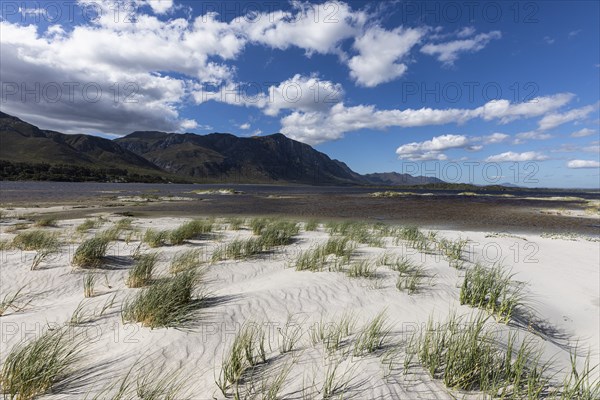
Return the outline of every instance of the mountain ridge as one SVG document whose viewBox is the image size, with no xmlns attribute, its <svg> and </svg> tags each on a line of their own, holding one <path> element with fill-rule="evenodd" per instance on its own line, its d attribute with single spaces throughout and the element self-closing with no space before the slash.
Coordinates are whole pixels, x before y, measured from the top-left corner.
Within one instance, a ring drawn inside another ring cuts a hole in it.
<svg viewBox="0 0 600 400">
<path fill-rule="evenodd" d="M 95 180 L 122 181 L 164 181 L 255 183 L 294 183 L 316 185 L 406 185 L 416 182 L 422 184 L 443 182 L 435 178 L 413 177 L 407 174 L 389 173 L 360 175 L 342 161 L 336 160 L 304 143 L 293 140 L 280 133 L 262 136 L 239 137 L 229 133 L 213 133 L 202 135 L 191 133 L 172 133 L 157 131 L 137 131 L 113 140 L 87 134 L 69 134 L 41 129 L 18 118 L 0 111 L 0 159 L 2 166 L 0 178 L 5 179 Z M 78 171 L 82 171 L 83 176 L 64 176 Z"/>
</svg>

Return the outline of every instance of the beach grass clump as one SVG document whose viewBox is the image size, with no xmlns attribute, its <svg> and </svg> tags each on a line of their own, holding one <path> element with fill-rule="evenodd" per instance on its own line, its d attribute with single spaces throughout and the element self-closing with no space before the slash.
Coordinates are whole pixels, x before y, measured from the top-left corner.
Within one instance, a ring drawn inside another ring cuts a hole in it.
<svg viewBox="0 0 600 400">
<path fill-rule="evenodd" d="M 406 290 L 409 294 L 413 294 L 419 291 L 423 284 L 423 280 L 426 276 L 422 267 L 417 267 L 417 268 L 409 270 L 409 272 L 405 274 L 400 274 L 397 279 L 396 284 L 396 288 L 401 291 Z"/>
<path fill-rule="evenodd" d="M 39 219 L 35 221 L 34 225 L 37 227 L 56 227 L 57 222 L 57 218 L 51 217 L 45 217 Z"/>
<path fill-rule="evenodd" d="M 315 231 L 318 229 L 319 225 L 319 224 L 318 220 L 313 219 L 311 220 L 310 220 L 304 224 L 304 230 L 308 232 L 311 231 Z"/>
<path fill-rule="evenodd" d="M 79 233 L 84 233 L 91 229 L 93 229 L 99 227 L 101 223 L 101 221 L 97 219 L 86 219 L 85 221 L 76 227 L 76 231 Z"/>
<path fill-rule="evenodd" d="M 257 256 L 265 250 L 262 240 L 259 238 L 248 238 L 246 239 L 236 239 L 228 243 L 221 245 L 214 250 L 211 258 L 213 262 L 222 261 L 231 259 L 236 260 L 242 260 Z"/>
<path fill-rule="evenodd" d="M 449 262 L 450 266 L 459 269 L 463 266 L 463 252 L 465 248 L 468 243 L 468 240 L 460 238 L 454 241 L 443 239 L 438 242 L 438 246 L 440 250 L 444 256 Z"/>
<path fill-rule="evenodd" d="M 25 304 L 20 304 L 25 298 L 23 291 L 25 287 L 22 287 L 14 292 L 6 292 L 2 298 L 0 302 L 0 318 L 11 308 L 15 313 L 25 308 L 30 302 L 25 302 Z"/>
<path fill-rule="evenodd" d="M 391 332 L 391 327 L 388 322 L 385 310 L 378 314 L 366 325 L 363 328 L 355 340 L 353 352 L 354 356 L 359 356 L 372 353 L 383 348 L 389 337 Z"/>
<path fill-rule="evenodd" d="M 185 223 L 173 230 L 169 232 L 169 240 L 171 245 L 179 245 L 183 244 L 187 240 L 189 240 L 198 237 L 199 235 L 211 233 L 213 229 L 213 224 L 211 221 L 201 220 L 194 220 Z"/>
<path fill-rule="evenodd" d="M 127 230 L 133 230 L 134 228 L 132 224 L 133 224 L 133 218 L 129 217 L 125 217 L 120 219 L 114 223 L 114 226 L 120 230 L 124 231 Z"/>
<path fill-rule="evenodd" d="M 168 240 L 170 235 L 170 231 L 164 230 L 160 231 L 150 228 L 145 231 L 142 241 L 150 247 L 155 248 L 167 245 Z"/>
<path fill-rule="evenodd" d="M 399 245 L 403 241 L 408 242 L 408 245 L 413 248 L 422 252 L 430 252 L 430 237 L 421 231 L 418 227 L 412 226 L 405 226 L 407 227 L 402 227 L 395 232 L 396 236 L 394 240 L 395 245 Z"/>
<path fill-rule="evenodd" d="M 499 397 L 512 399 L 537 399 L 547 390 L 549 381 L 545 373 L 548 368 L 547 364 L 542 364 L 541 360 L 543 349 L 534 345 L 532 340 L 523 339 L 517 347 L 517 332 L 509 333 L 506 344 L 498 343 L 497 334 L 481 314 L 469 320 L 458 318 L 453 313 L 445 323 L 434 323 L 431 318 L 426 327 L 417 333 L 410 340 L 405 361 L 405 371 L 408 371 L 413 358 L 417 358 L 420 363 L 434 379 L 441 379 L 448 388 L 471 391 L 479 391 L 494 398 Z"/>
<path fill-rule="evenodd" d="M 310 332 L 310 338 L 313 346 L 321 342 L 328 353 L 332 353 L 340 349 L 344 344 L 346 340 L 354 331 L 356 323 L 356 316 L 351 313 L 346 313 L 341 316 L 339 320 L 327 323 L 322 320 L 312 326 Z"/>
<path fill-rule="evenodd" d="M 110 242 L 110 241 L 114 241 L 119 240 L 121 234 L 123 230 L 116 224 L 111 227 L 100 232 L 97 232 L 95 236 L 101 238 L 102 238 Z"/>
<path fill-rule="evenodd" d="M 376 273 L 376 269 L 375 265 L 369 262 L 369 260 L 359 260 L 351 263 L 346 272 L 349 277 L 356 278 L 371 278 L 375 277 Z"/>
<path fill-rule="evenodd" d="M 327 260 L 326 254 L 322 251 L 322 247 L 319 247 L 302 251 L 298 255 L 294 263 L 294 267 L 296 271 L 305 271 L 318 272 L 323 271 Z"/>
<path fill-rule="evenodd" d="M 179 372 L 169 372 L 141 370 L 138 374 L 136 381 L 136 386 L 135 393 L 139 399 L 148 400 L 171 400 L 188 399 L 183 393 L 186 390 L 187 380 L 181 377 Z"/>
<path fill-rule="evenodd" d="M 222 362 L 221 372 L 216 379 L 216 383 L 223 395 L 227 397 L 228 390 L 233 385 L 237 385 L 242 379 L 249 369 L 267 360 L 265 343 L 266 342 L 264 329 L 259 325 L 252 323 L 246 323 L 240 330 L 235 337 L 231 347 Z"/>
<path fill-rule="evenodd" d="M 79 357 L 82 342 L 74 338 L 72 332 L 63 328 L 46 332 L 32 341 L 17 345 L 7 354 L 0 375 L 0 385 L 6 399 L 15 400 L 30 400 L 49 392 L 56 385 L 68 377 Z"/>
<path fill-rule="evenodd" d="M 355 250 L 356 246 L 351 242 L 350 238 L 346 237 L 330 237 L 326 243 L 324 244 L 323 251 L 325 255 L 334 255 L 337 257 L 343 258 L 347 261 L 349 261 L 351 254 Z"/>
<path fill-rule="evenodd" d="M 343 236 L 357 243 L 366 244 L 373 247 L 383 247 L 384 244 L 383 239 L 384 232 L 376 227 L 362 222 L 348 221 L 344 221 L 342 222 L 329 222 L 326 226 L 327 231 L 332 235 L 336 235 Z"/>
<path fill-rule="evenodd" d="M 21 250 L 39 250 L 55 248 L 60 246 L 57 232 L 48 232 L 41 230 L 32 230 L 34 231 L 21 232 L 16 235 L 13 240 L 12 245 Z"/>
<path fill-rule="evenodd" d="M 152 328 L 169 327 L 180 325 L 188 321 L 190 312 L 197 306 L 197 302 L 202 299 L 194 299 L 194 292 L 201 279 L 201 274 L 196 270 L 190 270 L 160 281 L 144 289 L 124 302 L 122 309 L 122 319 L 126 322 L 138 322 L 144 326 Z"/>
<path fill-rule="evenodd" d="M 396 288 L 401 291 L 406 290 L 410 294 L 414 294 L 422 287 L 422 283 L 427 275 L 423 266 L 416 263 L 404 256 L 398 257 L 393 262 L 389 264 L 389 268 L 399 273 L 396 283 Z"/>
<path fill-rule="evenodd" d="M 244 218 L 235 217 L 231 217 L 226 219 L 225 222 L 228 226 L 228 229 L 233 231 L 237 231 L 241 230 L 245 223 L 246 222 Z"/>
<path fill-rule="evenodd" d="M 176 274 L 180 272 L 191 270 L 199 267 L 202 263 L 201 256 L 201 252 L 196 249 L 191 249 L 180 252 L 175 255 L 171 261 L 169 268 L 169 272 L 172 274 Z"/>
<path fill-rule="evenodd" d="M 81 243 L 76 250 L 72 259 L 72 265 L 76 267 L 85 268 L 95 268 L 102 264 L 109 244 L 109 239 L 103 235 L 99 235 L 86 240 Z"/>
<path fill-rule="evenodd" d="M 251 219 L 249 224 L 250 228 L 255 235 L 260 235 L 263 229 L 270 223 L 271 223 L 271 219 L 262 217 L 259 217 Z"/>
<path fill-rule="evenodd" d="M 289 221 L 274 221 L 268 223 L 261 227 L 258 234 L 262 243 L 264 248 L 269 249 L 273 247 L 288 245 L 292 243 L 294 236 L 298 234 L 299 228 L 297 223 Z"/>
<path fill-rule="evenodd" d="M 342 372 L 339 369 L 343 359 L 338 359 L 329 364 L 326 370 L 324 380 L 320 392 L 322 400 L 327 400 L 337 398 L 342 399 L 347 391 L 350 385 L 355 378 L 354 374 L 355 370 L 352 368 L 347 369 Z"/>
<path fill-rule="evenodd" d="M 566 376 L 560 389 L 560 395 L 556 397 L 561 400 L 594 400 L 600 398 L 600 377 L 593 377 L 593 371 L 599 368 L 599 364 L 594 367 L 590 366 L 590 355 L 587 356 L 583 364 L 582 368 L 578 368 L 578 361 L 577 350 L 576 348 L 570 353 L 571 369 L 570 373 Z"/>
<path fill-rule="evenodd" d="M 475 266 L 467 271 L 464 278 L 460 293 L 460 303 L 465 304 L 488 311 L 496 316 L 499 322 L 508 322 L 517 308 L 522 306 L 523 295 L 522 294 L 523 285 L 513 280 L 514 274 L 504 268 L 498 264 L 490 268 L 487 268 L 477 263 Z"/>
<path fill-rule="evenodd" d="M 10 250 L 13 246 L 13 244 L 11 240 L 0 240 L 0 251 L 5 251 Z"/>
<path fill-rule="evenodd" d="M 131 288 L 139 288 L 148 285 L 151 281 L 154 268 L 158 260 L 158 253 L 147 253 L 140 255 L 133 267 L 129 272 L 129 275 L 127 281 L 127 286 Z"/>
<path fill-rule="evenodd" d="M 343 265 L 347 265 L 350 261 L 352 253 L 355 247 L 349 238 L 341 237 L 330 237 L 327 242 L 310 249 L 300 252 L 294 264 L 296 271 L 307 271 L 316 272 L 323 271 L 327 265 L 330 271 L 340 271 Z"/>
</svg>

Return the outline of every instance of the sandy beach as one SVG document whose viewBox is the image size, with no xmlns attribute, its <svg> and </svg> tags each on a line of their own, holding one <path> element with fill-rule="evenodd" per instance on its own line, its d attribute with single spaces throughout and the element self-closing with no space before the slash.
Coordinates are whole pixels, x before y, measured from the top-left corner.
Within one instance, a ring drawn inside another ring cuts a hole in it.
<svg viewBox="0 0 600 400">
<path fill-rule="evenodd" d="M 453 313 L 466 327 L 479 317 L 497 340 L 499 355 L 513 334 L 518 347 L 529 342 L 547 368 L 542 398 L 558 396 L 571 369 L 571 355 L 578 354 L 575 364 L 582 372 L 587 360 L 592 368 L 600 363 L 600 262 L 599 241 L 591 237 L 446 230 L 435 231 L 403 227 L 293 220 L 289 241 L 253 252 L 235 251 L 233 245 L 257 239 L 277 221 L 197 217 L 208 232 L 191 234 L 179 243 L 153 238 L 146 232 L 175 231 L 193 219 L 166 217 L 124 219 L 106 212 L 87 218 L 39 222 L 16 220 L 5 210 L 1 227 L 3 244 L 0 288 L 4 301 L 18 293 L 0 318 L 3 365 L 18 347 L 53 333 L 66 331 L 64 340 L 77 347 L 77 354 L 41 397 L 51 399 L 171 398 L 176 399 L 268 398 L 287 399 L 346 398 L 365 399 L 432 399 L 483 398 L 483 390 L 448 387 L 439 371 L 431 375 L 425 360 L 412 350 L 430 321 L 444 323 Z M 196 270 L 191 305 L 181 317 L 161 325 L 131 316 L 131 305 L 144 291 Z M 515 307 L 509 314 L 482 304 L 472 305 L 462 297 L 468 273 L 482 267 L 489 271 L 500 265 L 519 297 Z M 36 250 L 23 250 L 23 233 L 41 231 L 57 240 L 56 247 L 32 269 L 35 256 L 45 250 L 43 245 Z M 84 240 L 104 235 L 108 237 L 106 251 L 93 266 L 78 262 L 78 248 Z M 132 285 L 132 272 L 146 254 L 156 254 L 151 273 L 141 285 Z M 310 255 L 333 239 L 343 248 L 311 264 Z M 174 259 L 191 250 L 194 261 L 175 271 Z M 236 345 L 241 349 L 237 373 L 226 374 Z M 589 374 L 597 380 L 597 368 Z M 514 386 L 502 388 L 509 393 Z"/>
</svg>

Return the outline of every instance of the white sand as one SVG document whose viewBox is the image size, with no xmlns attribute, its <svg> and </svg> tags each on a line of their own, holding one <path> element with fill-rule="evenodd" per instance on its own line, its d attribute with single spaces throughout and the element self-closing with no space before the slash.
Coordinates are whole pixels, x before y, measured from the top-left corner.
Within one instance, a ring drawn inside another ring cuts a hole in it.
<svg viewBox="0 0 600 400">
<path fill-rule="evenodd" d="M 335 354 L 329 356 L 320 345 L 312 346 L 307 329 L 316 322 L 336 320 L 347 311 L 358 318 L 357 330 L 384 309 L 394 330 L 389 343 L 403 343 L 410 333 L 432 316 L 441 322 L 451 311 L 471 315 L 475 310 L 458 302 L 463 273 L 450 267 L 442 257 L 422 254 L 404 245 L 396 246 L 389 240 L 385 249 L 359 245 L 357 256 L 373 258 L 384 252 L 395 255 L 403 254 L 424 265 L 430 277 L 421 292 L 411 295 L 395 288 L 397 273 L 379 266 L 377 279 L 351 278 L 340 272 L 298 272 L 288 267 L 299 251 L 329 238 L 322 226 L 318 232 L 301 232 L 296 243 L 261 258 L 247 261 L 224 261 L 207 266 L 206 288 L 213 303 L 194 314 L 197 323 L 185 329 L 165 328 L 151 330 L 138 324 L 123 324 L 120 317 L 120 306 L 124 299 L 141 289 L 128 289 L 125 282 L 131 264 L 130 256 L 140 242 L 112 242 L 106 267 L 98 270 L 97 294 L 91 299 L 84 299 L 82 279 L 86 272 L 70 267 L 70 259 L 81 238 L 73 229 L 84 220 L 59 221 L 59 228 L 43 228 L 61 233 L 64 241 L 71 241 L 60 254 L 41 264 L 39 271 L 29 269 L 34 252 L 3 251 L 0 273 L 0 298 L 23 287 L 32 303 L 20 312 L 9 311 L 0 318 L 1 362 L 15 343 L 33 338 L 50 327 L 67 323 L 80 302 L 92 321 L 71 327 L 74 333 L 88 335 L 87 346 L 70 382 L 57 393 L 43 397 L 55 399 L 83 399 L 88 392 L 92 396 L 125 376 L 132 367 L 152 366 L 156 372 L 178 371 L 186 379 L 188 399 L 223 398 L 215 383 L 223 356 L 243 323 L 251 321 L 267 324 L 271 349 L 267 348 L 269 362 L 256 373 L 261 377 L 273 377 L 286 366 L 290 368 L 280 398 L 301 399 L 304 387 L 306 398 L 318 398 L 328 366 L 335 360 L 343 359 L 337 373 L 352 379 L 343 398 L 372 399 L 451 399 L 458 395 L 417 367 L 404 375 L 402 345 L 396 352 L 353 357 L 351 343 Z M 527 304 L 554 334 L 526 327 L 514 328 L 532 337 L 545 348 L 545 355 L 557 369 L 569 367 L 569 350 L 565 345 L 578 343 L 579 350 L 590 350 L 593 365 L 598 365 L 600 350 L 600 243 L 583 240 L 561 240 L 529 235 L 490 237 L 481 232 L 440 231 L 439 236 L 451 239 L 462 237 L 470 240 L 469 259 L 490 265 L 499 261 L 512 268 L 516 279 L 527 283 Z M 192 240 L 182 246 L 166 246 L 153 250 L 161 252 L 158 275 L 166 275 L 171 257 L 181 249 L 198 248 L 208 257 L 217 243 L 206 240 Z M 281 333 L 290 320 L 303 330 L 296 350 L 282 355 L 279 351 Z M 145 228 L 170 229 L 179 226 L 185 218 L 135 219 L 134 226 L 142 232 Z M 249 230 L 227 231 L 224 224 L 218 241 L 251 236 Z M 99 309 L 115 295 L 115 304 L 102 316 L 98 316 Z M 15 234 L 2 233 L 2 239 L 11 239 Z M 2 232 L 6 230 L 13 222 L 2 224 Z M 507 329 L 506 325 L 498 324 L 499 329 Z M 107 221 L 101 229 L 111 226 Z"/>
</svg>

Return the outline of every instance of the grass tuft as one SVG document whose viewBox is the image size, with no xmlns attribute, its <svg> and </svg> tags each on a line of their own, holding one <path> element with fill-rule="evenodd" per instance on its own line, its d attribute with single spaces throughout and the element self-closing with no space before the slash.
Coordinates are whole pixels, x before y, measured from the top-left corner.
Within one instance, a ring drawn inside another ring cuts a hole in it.
<svg viewBox="0 0 600 400">
<path fill-rule="evenodd" d="M 35 226 L 38 227 L 56 227 L 57 219 L 52 217 L 45 217 L 35 221 Z"/>
<path fill-rule="evenodd" d="M 32 230 L 34 231 L 21 232 L 16 235 L 12 242 L 13 246 L 21 250 L 40 250 L 52 248 L 57 248 L 59 245 L 58 234 L 53 232 L 48 232 L 40 230 Z"/>
<path fill-rule="evenodd" d="M 183 244 L 187 240 L 189 240 L 198 237 L 199 235 L 211 233 L 213 229 L 213 223 L 209 221 L 199 220 L 194 220 L 185 223 L 177 228 L 169 232 L 168 234 L 171 245 L 179 245 Z"/>
<path fill-rule="evenodd" d="M 30 303 L 25 301 L 25 304 L 19 304 L 26 296 L 22 294 L 25 287 L 25 285 L 16 291 L 12 293 L 6 293 L 0 302 L 0 318 L 11 308 L 15 313 L 22 310 Z"/>
<path fill-rule="evenodd" d="M 152 273 L 158 259 L 158 253 L 147 253 L 139 256 L 129 274 L 127 281 L 127 286 L 131 288 L 139 288 L 148 285 L 152 278 Z"/>
<path fill-rule="evenodd" d="M 358 278 L 374 278 L 376 275 L 376 267 L 367 260 L 361 260 L 352 263 L 349 267 L 346 273 L 349 277 Z"/>
<path fill-rule="evenodd" d="M 224 357 L 220 374 L 216 379 L 216 383 L 223 395 L 227 397 L 227 393 L 230 387 L 238 384 L 249 369 L 261 363 L 266 362 L 265 337 L 264 329 L 259 325 L 252 323 L 246 323 L 240 330 L 234 339 L 233 343 L 229 351 Z"/>
<path fill-rule="evenodd" d="M 83 233 L 88 231 L 88 230 L 96 228 L 100 226 L 101 222 L 100 220 L 96 219 L 86 219 L 85 221 L 76 227 L 76 231 L 80 233 Z"/>
<path fill-rule="evenodd" d="M 425 367 L 432 377 L 442 380 L 447 387 L 460 390 L 481 391 L 493 398 L 498 397 L 514 399 L 537 399 L 547 391 L 549 379 L 544 376 L 548 366 L 540 361 L 544 349 L 533 345 L 530 340 L 525 339 L 517 347 L 517 333 L 509 333 L 507 343 L 503 345 L 497 342 L 497 334 L 480 313 L 475 319 L 468 320 L 457 318 L 453 313 L 445 323 L 435 324 L 430 320 L 426 328 L 419 332 L 411 339 L 404 367 L 409 367 L 414 357 Z"/>
<path fill-rule="evenodd" d="M 78 358 L 81 348 L 81 342 L 73 339 L 72 335 L 63 327 L 62 329 L 47 332 L 30 342 L 15 346 L 7 355 L 2 368 L 0 378 L 0 384 L 7 399 L 16 400 L 26 400 L 33 399 L 48 392 L 57 384 L 67 378 Z"/>
<path fill-rule="evenodd" d="M 487 268 L 478 264 L 466 272 L 460 293 L 460 300 L 461 304 L 465 304 L 486 310 L 497 316 L 497 319 L 501 322 L 508 322 L 514 313 L 516 308 L 522 305 L 522 293 L 523 285 L 511 279 L 515 276 L 500 265 L 496 265 L 491 268 Z"/>
<path fill-rule="evenodd" d="M 193 249 L 177 253 L 173 258 L 170 265 L 169 270 L 170 274 L 176 274 L 180 272 L 191 270 L 197 268 L 202 264 L 201 258 L 201 253 L 198 249 Z"/>
<path fill-rule="evenodd" d="M 193 297 L 195 289 L 201 278 L 197 270 L 190 270 L 158 282 L 144 289 L 132 298 L 125 300 L 122 309 L 122 320 L 128 322 L 137 322 L 150 328 L 169 327 L 180 325 L 188 321 L 190 312 L 197 306 L 197 301 Z"/>
<path fill-rule="evenodd" d="M 356 339 L 353 352 L 354 356 L 360 356 L 375 352 L 383 347 L 389 336 L 391 331 L 391 328 L 387 321 L 387 317 L 385 311 L 382 311 L 369 322 L 362 330 Z"/>
<path fill-rule="evenodd" d="M 150 228 L 146 230 L 142 240 L 145 243 L 150 247 L 153 248 L 164 246 L 167 244 L 168 239 L 170 235 L 170 231 L 165 230 L 159 231 Z"/>
<path fill-rule="evenodd" d="M 76 250 L 72 260 L 72 265 L 76 267 L 85 268 L 95 268 L 102 264 L 104 258 L 108 247 L 109 241 L 105 236 L 101 235 L 86 240 L 81 243 Z"/>
</svg>

